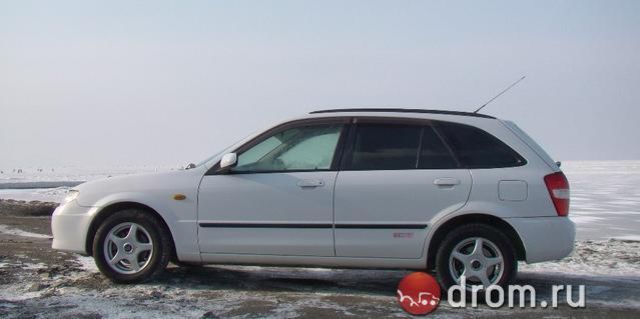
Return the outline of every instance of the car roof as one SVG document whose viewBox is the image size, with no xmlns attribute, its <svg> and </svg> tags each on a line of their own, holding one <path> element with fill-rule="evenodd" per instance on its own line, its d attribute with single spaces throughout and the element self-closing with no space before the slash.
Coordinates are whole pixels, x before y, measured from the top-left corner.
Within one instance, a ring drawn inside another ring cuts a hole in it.
<svg viewBox="0 0 640 319">
<path fill-rule="evenodd" d="M 441 110 L 420 109 L 408 108 L 344 108 L 340 109 L 329 109 L 313 111 L 308 114 L 319 114 L 342 113 L 371 113 L 375 114 L 380 113 L 401 113 L 405 116 L 407 116 L 407 113 L 428 114 L 451 115 L 472 117 L 492 119 L 496 119 L 495 117 L 483 114 L 477 113 L 457 111 Z"/>
</svg>

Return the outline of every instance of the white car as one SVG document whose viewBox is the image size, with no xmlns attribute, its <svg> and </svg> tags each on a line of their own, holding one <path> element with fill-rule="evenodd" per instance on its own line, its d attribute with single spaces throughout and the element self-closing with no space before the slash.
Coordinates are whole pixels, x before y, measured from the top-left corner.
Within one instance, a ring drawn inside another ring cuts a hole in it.
<svg viewBox="0 0 640 319">
<path fill-rule="evenodd" d="M 413 269 L 434 271 L 444 288 L 458 283 L 464 274 L 468 285 L 506 285 L 516 274 L 518 260 L 532 263 L 563 258 L 572 252 L 575 234 L 574 224 L 569 220 L 569 185 L 559 166 L 529 137 L 513 123 L 476 113 L 406 109 L 341 109 L 320 111 L 285 122 L 230 147 L 200 164 L 185 170 L 162 173 L 116 177 L 84 183 L 75 188 L 52 216 L 53 248 L 93 256 L 100 270 L 114 282 L 131 283 L 146 280 L 163 271 L 169 261 L 188 264 L 247 264 L 293 266 Z"/>
</svg>

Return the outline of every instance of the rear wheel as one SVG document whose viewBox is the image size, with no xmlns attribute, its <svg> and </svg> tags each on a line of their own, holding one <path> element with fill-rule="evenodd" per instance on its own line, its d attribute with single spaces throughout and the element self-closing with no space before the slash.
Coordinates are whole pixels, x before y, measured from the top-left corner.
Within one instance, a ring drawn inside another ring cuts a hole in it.
<svg viewBox="0 0 640 319">
<path fill-rule="evenodd" d="M 507 236 L 496 228 L 483 224 L 469 224 L 454 229 L 444 240 L 437 253 L 436 260 L 436 273 L 439 281 L 446 290 L 451 286 L 461 284 L 461 278 L 465 278 L 466 290 L 470 292 L 472 285 L 481 285 L 486 288 L 492 285 L 507 286 L 517 273 L 517 262 L 514 248 Z"/>
<path fill-rule="evenodd" d="M 117 212 L 105 219 L 96 232 L 93 244 L 93 253 L 97 266 L 103 274 L 115 282 L 122 283 L 135 283 L 145 281 L 162 272 L 166 267 L 171 255 L 171 239 L 163 224 L 153 216 L 143 211 L 131 209 Z"/>
</svg>

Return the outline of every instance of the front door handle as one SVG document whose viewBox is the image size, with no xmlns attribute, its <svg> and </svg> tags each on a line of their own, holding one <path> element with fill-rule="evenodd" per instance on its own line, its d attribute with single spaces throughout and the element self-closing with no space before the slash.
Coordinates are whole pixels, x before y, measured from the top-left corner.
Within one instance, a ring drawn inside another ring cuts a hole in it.
<svg viewBox="0 0 640 319">
<path fill-rule="evenodd" d="M 451 187 L 459 184 L 462 182 L 458 179 L 454 178 L 438 178 L 434 180 L 434 184 L 438 186 L 439 186 Z"/>
<path fill-rule="evenodd" d="M 307 179 L 303 180 L 300 180 L 297 184 L 299 187 L 304 188 L 312 188 L 324 186 L 324 182 L 323 180 L 315 179 Z"/>
</svg>

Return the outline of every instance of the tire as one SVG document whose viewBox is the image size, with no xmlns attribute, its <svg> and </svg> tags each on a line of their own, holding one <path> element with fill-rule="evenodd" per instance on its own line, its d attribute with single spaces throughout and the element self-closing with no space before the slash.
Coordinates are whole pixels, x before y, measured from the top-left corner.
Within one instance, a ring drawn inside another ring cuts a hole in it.
<svg viewBox="0 0 640 319">
<path fill-rule="evenodd" d="M 116 212 L 104 220 L 95 233 L 93 244 L 93 257 L 100 271 L 113 282 L 120 283 L 138 283 L 146 281 L 156 276 L 164 271 L 170 259 L 173 245 L 169 232 L 161 221 L 142 210 L 128 209 Z"/>
<path fill-rule="evenodd" d="M 498 285 L 504 288 L 515 278 L 517 271 L 517 262 L 514 248 L 508 237 L 498 229 L 485 224 L 474 223 L 457 227 L 447 235 L 438 249 L 436 259 L 436 277 L 445 290 L 454 285 L 459 284 L 460 278 L 463 271 L 467 271 L 466 280 L 466 291 L 470 290 L 472 285 L 483 285 L 485 289 L 490 285 Z M 476 249 L 480 245 L 483 249 L 480 255 Z M 497 260 L 502 262 L 493 265 Z M 486 278 L 481 278 L 484 272 Z"/>
</svg>

